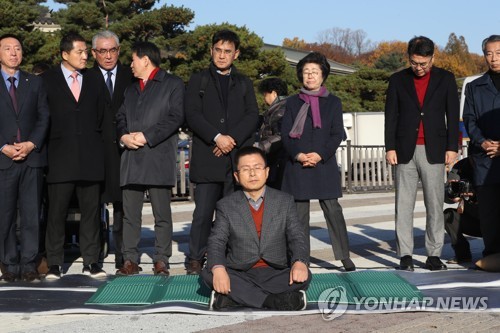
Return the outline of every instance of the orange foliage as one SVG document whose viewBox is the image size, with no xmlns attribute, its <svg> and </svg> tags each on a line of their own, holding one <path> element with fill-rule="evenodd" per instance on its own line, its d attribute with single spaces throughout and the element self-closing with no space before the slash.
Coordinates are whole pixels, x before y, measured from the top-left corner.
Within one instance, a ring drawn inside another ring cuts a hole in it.
<svg viewBox="0 0 500 333">
<path fill-rule="evenodd" d="M 380 42 L 377 46 L 367 57 L 363 57 L 359 59 L 362 63 L 370 67 L 373 67 L 375 63 L 381 56 L 388 55 L 392 53 L 397 53 L 402 55 L 406 58 L 407 48 L 407 43 L 399 41 L 391 41 L 389 42 Z"/>
</svg>

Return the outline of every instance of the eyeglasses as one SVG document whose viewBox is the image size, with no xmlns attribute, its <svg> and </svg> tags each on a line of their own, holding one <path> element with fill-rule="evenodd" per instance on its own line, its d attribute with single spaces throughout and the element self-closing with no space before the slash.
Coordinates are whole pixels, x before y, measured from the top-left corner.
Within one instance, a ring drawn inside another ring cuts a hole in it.
<svg viewBox="0 0 500 333">
<path fill-rule="evenodd" d="M 312 72 L 305 72 L 301 73 L 304 74 L 302 75 L 306 77 L 310 76 L 317 77 L 322 73 L 318 71 L 314 71 Z"/>
<path fill-rule="evenodd" d="M 432 56 L 427 62 L 424 62 L 420 63 L 416 62 L 411 59 L 410 58 L 410 63 L 411 67 L 416 68 L 420 67 L 421 69 L 425 69 L 429 67 L 433 58 Z"/>
<path fill-rule="evenodd" d="M 107 49 L 93 49 L 95 52 L 101 55 L 104 55 L 108 53 L 112 55 L 118 54 L 119 48 L 113 47 L 115 48 Z"/>
<path fill-rule="evenodd" d="M 238 173 L 243 174 L 251 174 L 252 172 L 252 171 L 256 173 L 261 172 L 266 169 L 266 166 L 264 165 L 260 165 L 260 164 L 252 167 L 246 166 L 242 167 L 241 169 L 237 170 Z"/>
</svg>

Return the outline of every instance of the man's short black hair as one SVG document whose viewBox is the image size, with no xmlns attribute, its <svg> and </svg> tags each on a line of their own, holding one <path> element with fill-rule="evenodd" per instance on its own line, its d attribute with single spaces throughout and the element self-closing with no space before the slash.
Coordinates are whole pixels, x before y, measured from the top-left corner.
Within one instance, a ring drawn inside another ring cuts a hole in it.
<svg viewBox="0 0 500 333">
<path fill-rule="evenodd" d="M 22 43 L 20 39 L 17 35 L 9 33 L 6 34 L 4 34 L 0 36 L 0 42 L 4 39 L 8 38 L 12 38 L 15 39 L 20 43 L 22 49 Z"/>
<path fill-rule="evenodd" d="M 230 30 L 225 29 L 217 32 L 213 35 L 212 40 L 212 47 L 220 41 L 233 43 L 235 47 L 235 50 L 238 50 L 240 45 L 240 40 L 238 35 L 234 32 Z"/>
<path fill-rule="evenodd" d="M 73 48 L 74 47 L 73 43 L 76 42 L 82 42 L 86 43 L 86 40 L 80 35 L 76 33 L 70 33 L 63 36 L 60 42 L 60 50 L 61 56 L 63 52 L 69 53 Z"/>
<path fill-rule="evenodd" d="M 153 63 L 154 66 L 159 67 L 161 63 L 161 59 L 160 52 L 159 48 L 154 44 L 150 42 L 136 42 L 132 47 L 132 53 L 135 53 L 139 58 L 143 58 L 144 56 L 148 56 L 149 60 Z"/>
<path fill-rule="evenodd" d="M 327 81 L 326 80 L 330 72 L 330 65 L 326 57 L 322 54 L 318 52 L 311 52 L 299 61 L 296 68 L 297 73 L 297 77 L 301 84 L 303 81 L 303 69 L 306 64 L 310 63 L 314 63 L 319 65 L 322 72 L 323 81 Z"/>
<path fill-rule="evenodd" d="M 410 41 L 409 40 L 407 52 L 409 56 L 416 55 L 426 57 L 433 56 L 434 54 L 434 50 L 435 46 L 433 41 L 430 39 L 424 36 L 413 37 Z"/>
<path fill-rule="evenodd" d="M 287 85 L 284 81 L 279 78 L 265 78 L 259 85 L 259 89 L 260 93 L 270 93 L 274 91 L 279 95 L 277 96 L 287 96 L 288 94 L 288 89 Z"/>
<path fill-rule="evenodd" d="M 265 153 L 260 149 L 258 147 L 250 146 L 245 146 L 247 147 L 243 147 L 236 152 L 235 159 L 235 165 L 238 166 L 240 158 L 244 156 L 256 154 L 260 155 L 263 159 L 266 166 L 267 166 L 267 161 Z"/>
</svg>

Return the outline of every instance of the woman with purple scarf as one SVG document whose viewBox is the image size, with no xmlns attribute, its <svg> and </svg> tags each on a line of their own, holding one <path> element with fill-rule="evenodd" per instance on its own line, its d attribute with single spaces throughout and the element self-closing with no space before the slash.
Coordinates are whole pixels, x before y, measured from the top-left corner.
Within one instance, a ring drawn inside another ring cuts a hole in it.
<svg viewBox="0 0 500 333">
<path fill-rule="evenodd" d="M 355 265 L 349 257 L 349 241 L 344 216 L 338 199 L 342 194 L 339 169 L 335 155 L 336 151 L 344 137 L 344 132 L 341 102 L 339 98 L 329 93 L 323 85 L 330 72 L 330 66 L 325 56 L 317 52 L 312 52 L 299 61 L 296 68 L 299 81 L 304 85 L 299 94 L 287 98 L 286 111 L 282 119 L 282 142 L 288 156 L 283 179 L 282 190 L 293 195 L 296 201 L 299 218 L 303 223 L 307 234 L 309 234 L 310 206 L 310 199 L 318 199 L 326 221 L 335 259 L 341 261 L 346 271 L 355 271 Z"/>
</svg>

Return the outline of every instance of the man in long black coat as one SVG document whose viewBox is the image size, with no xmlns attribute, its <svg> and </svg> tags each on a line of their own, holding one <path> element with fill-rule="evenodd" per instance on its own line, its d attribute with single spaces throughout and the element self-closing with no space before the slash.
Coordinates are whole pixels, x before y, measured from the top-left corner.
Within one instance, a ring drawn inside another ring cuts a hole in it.
<svg viewBox="0 0 500 333">
<path fill-rule="evenodd" d="M 102 132 L 104 144 L 105 179 L 101 203 L 113 203 L 113 236 L 115 251 L 115 267 L 120 269 L 123 264 L 123 256 L 122 251 L 123 237 L 122 233 L 123 223 L 123 209 L 122 192 L 119 184 L 120 176 L 120 160 L 121 150 L 117 141 L 116 126 L 115 115 L 123 102 L 125 89 L 135 81 L 130 67 L 122 65 L 118 60 L 120 52 L 120 46 L 118 36 L 114 33 L 108 30 L 99 32 L 92 38 L 92 53 L 95 60 L 94 66 L 91 70 L 96 72 L 102 79 L 103 89 L 105 90 L 106 110 L 104 113 L 102 123 Z"/>
<path fill-rule="evenodd" d="M 63 37 L 60 44 L 62 64 L 42 74 L 47 91 L 51 122 L 48 143 L 48 171 L 47 176 L 49 203 L 46 239 L 46 247 L 49 270 L 45 279 L 59 279 L 61 275 L 61 267 L 63 263 L 65 235 L 65 227 L 67 212 L 73 192 L 76 192 L 81 213 L 79 237 L 84 266 L 83 273 L 95 277 L 105 276 L 105 272 L 98 265 L 100 250 L 100 186 L 104 178 L 103 143 L 101 133 L 101 125 L 105 104 L 101 80 L 93 71 L 85 71 L 88 54 L 86 42 L 80 35 L 68 34 Z"/>
<path fill-rule="evenodd" d="M 211 50 L 212 62 L 207 70 L 192 75 L 187 88 L 185 102 L 185 112 L 188 125 L 193 132 L 193 146 L 190 168 L 190 180 L 196 184 L 195 195 L 195 209 L 190 234 L 189 257 L 187 274 L 200 274 L 206 250 L 207 242 L 211 229 L 216 202 L 223 196 L 233 192 L 234 186 L 232 174 L 236 169 L 233 163 L 235 148 L 253 145 L 258 119 L 258 109 L 252 83 L 246 76 L 239 74 L 232 64 L 239 57 L 239 38 L 234 32 L 227 30 L 218 31 L 213 37 Z"/>
</svg>

